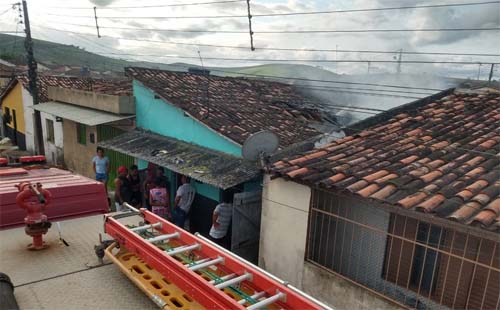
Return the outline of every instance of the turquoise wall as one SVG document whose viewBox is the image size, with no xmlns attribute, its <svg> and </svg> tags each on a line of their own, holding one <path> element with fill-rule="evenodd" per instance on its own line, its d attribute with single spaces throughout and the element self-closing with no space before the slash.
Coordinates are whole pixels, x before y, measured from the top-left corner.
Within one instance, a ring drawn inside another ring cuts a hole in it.
<svg viewBox="0 0 500 310">
<path fill-rule="evenodd" d="M 261 191 L 262 189 L 262 185 L 263 179 L 261 178 L 257 178 L 259 179 L 252 180 L 244 183 L 243 189 L 245 193 L 246 192 Z"/>
<path fill-rule="evenodd" d="M 241 147 L 233 142 L 216 133 L 206 126 L 194 119 L 188 116 L 180 109 L 161 99 L 155 99 L 154 94 L 151 90 L 145 87 L 140 82 L 133 80 L 133 91 L 136 102 L 136 121 L 138 127 L 166 136 L 192 143 L 205 147 L 237 156 L 241 157 Z"/>
<path fill-rule="evenodd" d="M 192 180 L 191 183 L 195 188 L 197 193 L 201 195 L 216 201 L 219 202 L 220 198 L 220 189 L 210 185 Z"/>
</svg>

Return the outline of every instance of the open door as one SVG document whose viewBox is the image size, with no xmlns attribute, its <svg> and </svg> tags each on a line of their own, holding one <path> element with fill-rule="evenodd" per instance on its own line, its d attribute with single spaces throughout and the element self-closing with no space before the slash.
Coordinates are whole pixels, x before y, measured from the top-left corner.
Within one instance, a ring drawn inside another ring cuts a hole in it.
<svg viewBox="0 0 500 310">
<path fill-rule="evenodd" d="M 232 231 L 231 248 L 232 252 L 257 265 L 259 250 L 260 228 L 262 200 L 262 191 L 256 191 L 254 192 L 246 192 L 234 194 L 233 201 Z"/>
</svg>

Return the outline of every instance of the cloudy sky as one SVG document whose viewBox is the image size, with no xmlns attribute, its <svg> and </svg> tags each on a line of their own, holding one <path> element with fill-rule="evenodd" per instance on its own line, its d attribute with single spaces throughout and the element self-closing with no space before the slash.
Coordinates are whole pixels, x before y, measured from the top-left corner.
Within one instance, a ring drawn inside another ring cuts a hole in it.
<svg viewBox="0 0 500 310">
<path fill-rule="evenodd" d="M 199 60 L 175 58 L 176 56 L 197 57 L 200 51 L 205 65 L 228 66 L 256 65 L 264 62 L 210 60 L 205 58 L 217 57 L 230 58 L 289 59 L 291 63 L 301 63 L 320 66 L 338 73 L 349 74 L 366 74 L 370 66 L 370 73 L 396 72 L 397 64 L 376 63 L 378 61 L 398 59 L 398 50 L 424 52 L 477 53 L 500 54 L 500 31 L 412 32 L 274 34 L 258 33 L 263 31 L 326 30 L 401 29 L 461 28 L 500 28 L 500 3 L 471 6 L 345 13 L 252 18 L 256 50 L 223 48 L 136 41 L 131 39 L 249 47 L 249 33 L 217 33 L 175 32 L 129 29 L 111 29 L 106 27 L 185 30 L 236 31 L 248 32 L 248 19 L 244 17 L 231 18 L 153 19 L 148 17 L 236 15 L 247 15 L 247 7 L 244 1 L 220 4 L 119 9 L 111 7 L 164 5 L 216 1 L 212 0 L 175 0 L 171 1 L 149 0 L 138 1 L 120 0 L 76 0 L 72 1 L 50 0 L 40 1 L 28 0 L 33 38 L 81 46 L 90 51 L 115 57 L 161 62 L 187 62 L 199 64 Z M 487 2 L 483 0 L 398 0 L 251 0 L 252 14 L 260 14 L 381 8 L 404 6 Z M 402 64 L 403 73 L 429 73 L 476 78 L 479 71 L 482 78 L 487 78 L 490 67 L 487 63 L 500 62 L 500 57 L 416 55 L 403 55 L 402 60 L 483 62 L 483 66 L 456 64 Z M 0 16 L 0 31 L 15 31 L 17 14 L 12 9 Z M 331 52 L 285 51 L 259 50 L 259 47 L 310 49 L 331 49 Z M 102 38 L 97 38 L 92 8 L 96 4 Z M 304 62 L 304 60 L 357 60 L 364 61 L 358 63 Z M 390 54 L 375 53 L 343 52 L 345 50 L 395 51 Z M 13 0 L 0 0 L 0 14 L 8 9 Z M 496 66 L 495 78 L 500 78 L 500 65 Z M 68 9 L 69 7 L 88 8 L 84 9 Z M 107 17 L 120 17 L 115 20 Z M 129 56 L 115 54 L 134 54 Z"/>
</svg>

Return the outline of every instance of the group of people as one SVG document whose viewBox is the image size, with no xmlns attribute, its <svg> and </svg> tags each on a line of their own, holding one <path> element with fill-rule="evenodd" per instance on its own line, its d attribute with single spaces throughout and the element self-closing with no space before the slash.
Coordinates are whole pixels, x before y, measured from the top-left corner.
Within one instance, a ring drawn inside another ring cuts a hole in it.
<svg viewBox="0 0 500 310">
<path fill-rule="evenodd" d="M 173 206 L 170 205 L 170 199 L 169 190 L 170 186 L 168 178 L 164 175 L 164 169 L 155 165 L 149 164 L 144 182 L 141 183 L 138 167 L 134 164 L 128 168 L 124 166 L 117 167 L 117 176 L 114 181 L 115 188 L 114 197 L 116 211 L 122 211 L 125 202 L 137 208 L 144 207 L 150 211 L 172 222 L 183 229 L 196 194 L 195 188 L 190 183 L 190 178 L 186 176 L 181 176 L 181 183 L 176 192 Z M 210 232 L 210 236 L 213 241 L 223 246 L 227 247 L 227 240 L 226 235 L 231 222 L 232 208 L 231 201 L 233 197 L 224 191 L 221 203 L 217 205 L 213 213 L 212 220 L 212 226 Z M 107 184 L 110 168 L 110 163 L 109 158 L 104 155 L 104 149 L 98 146 L 96 156 L 92 159 L 93 167 L 97 181 Z"/>
</svg>

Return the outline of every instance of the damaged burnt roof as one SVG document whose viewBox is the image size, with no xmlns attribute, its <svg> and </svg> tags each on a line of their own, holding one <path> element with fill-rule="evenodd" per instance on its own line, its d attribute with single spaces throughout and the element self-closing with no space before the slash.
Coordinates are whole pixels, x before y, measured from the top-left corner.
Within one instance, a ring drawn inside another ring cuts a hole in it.
<svg viewBox="0 0 500 310">
<path fill-rule="evenodd" d="M 365 126 L 354 134 L 338 140 L 323 147 L 276 162 L 273 169 L 274 175 L 311 185 L 349 192 L 364 199 L 374 200 L 408 210 L 431 214 L 435 216 L 500 233 L 500 158 L 500 92 L 493 90 L 471 91 L 455 91 L 427 101 L 416 102 L 388 115 L 384 120 L 384 113 L 364 122 Z"/>
<path fill-rule="evenodd" d="M 48 87 L 56 87 L 88 91 L 110 95 L 121 96 L 132 96 L 132 82 L 128 79 L 103 79 L 91 78 L 69 77 L 61 76 L 39 75 L 37 80 L 39 100 L 40 102 L 44 102 L 48 101 Z M 15 86 L 18 81 L 27 89 L 29 88 L 29 81 L 28 77 L 24 75 L 19 75 L 21 76 L 14 77 L 4 91 L 0 91 L 0 99 L 8 93 L 11 88 Z"/>
<path fill-rule="evenodd" d="M 180 174 L 189 176 L 196 180 L 222 189 L 226 189 L 257 177 L 260 175 L 260 171 L 256 164 L 234 156 L 204 148 L 199 146 L 156 134 L 146 131 L 137 129 L 99 143 L 100 146 L 144 160 L 151 162 Z"/>
<path fill-rule="evenodd" d="M 208 76 L 208 75 L 143 68 L 131 67 L 126 69 L 127 76 L 137 80 L 163 99 L 188 113 L 202 123 L 224 136 L 241 145 L 251 135 L 262 130 L 270 130 L 276 133 L 280 139 L 280 146 L 285 147 L 308 139 L 322 133 L 316 129 L 312 128 L 311 124 L 325 122 L 318 110 L 303 107 L 303 103 L 311 100 L 306 98 L 291 85 L 277 82 L 257 80 L 235 77 Z"/>
</svg>

